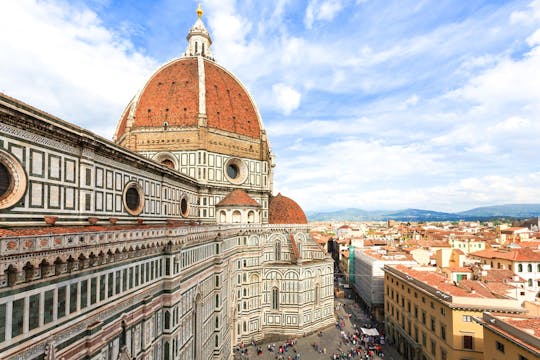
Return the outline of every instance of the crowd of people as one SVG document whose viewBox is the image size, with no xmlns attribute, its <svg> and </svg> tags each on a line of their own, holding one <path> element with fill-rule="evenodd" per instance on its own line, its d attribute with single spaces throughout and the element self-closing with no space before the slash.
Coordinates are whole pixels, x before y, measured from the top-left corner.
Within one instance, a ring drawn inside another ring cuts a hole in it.
<svg viewBox="0 0 540 360">
<path fill-rule="evenodd" d="M 280 344 L 276 345 L 276 343 L 268 344 L 266 348 L 268 352 L 274 354 L 274 360 L 301 360 L 301 354 L 297 350 L 295 346 L 298 340 L 294 339 L 287 339 L 286 341 Z M 242 360 L 249 359 L 249 354 L 248 347 L 242 341 L 234 350 L 235 359 L 238 358 Z M 255 349 L 257 356 L 262 356 L 263 352 L 263 348 L 255 343 L 255 341 L 252 341 L 251 344 Z"/>
<path fill-rule="evenodd" d="M 359 359 L 366 360 L 370 360 L 377 356 L 380 358 L 384 357 L 383 346 L 385 342 L 384 328 L 378 324 L 368 315 L 353 315 L 353 309 L 342 309 L 340 304 L 336 304 L 336 315 L 337 321 L 335 326 L 339 334 L 339 341 L 334 344 L 337 346 L 327 350 L 328 342 L 324 337 L 329 335 L 334 336 L 332 331 L 319 331 L 317 334 L 321 340 L 311 342 L 311 349 L 319 355 L 318 358 L 322 357 L 332 360 Z M 297 339 L 288 339 L 281 343 L 275 343 L 264 345 L 256 344 L 254 340 L 249 344 L 239 343 L 234 350 L 234 358 L 240 360 L 246 360 L 250 358 L 249 345 L 253 348 L 252 352 L 256 355 L 253 359 L 263 356 L 263 351 L 270 355 L 273 360 L 300 360 L 301 356 L 300 351 L 297 347 Z M 313 355 L 309 355 L 309 349 L 304 357 L 309 360 Z M 264 357 L 268 360 L 268 354 Z M 346 325 L 350 321 L 350 326 Z"/>
</svg>

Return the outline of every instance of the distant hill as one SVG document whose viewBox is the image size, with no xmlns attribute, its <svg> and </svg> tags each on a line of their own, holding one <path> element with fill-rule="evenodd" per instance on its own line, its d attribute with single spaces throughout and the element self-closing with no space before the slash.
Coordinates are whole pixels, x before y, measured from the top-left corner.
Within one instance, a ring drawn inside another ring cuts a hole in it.
<svg viewBox="0 0 540 360">
<path fill-rule="evenodd" d="M 380 210 L 370 211 L 351 208 L 329 212 L 307 212 L 308 221 L 380 221 L 391 220 L 417 222 L 440 221 L 456 221 L 463 220 L 467 221 L 484 220 L 499 218 L 507 218 L 522 219 L 540 216 L 540 204 L 509 204 L 507 205 L 502 205 L 481 207 L 457 213 L 449 213 L 418 209 L 388 210 Z"/>
<path fill-rule="evenodd" d="M 504 216 L 508 217 L 523 218 L 537 217 L 540 216 L 540 204 L 507 204 L 505 205 L 498 205 L 494 206 L 480 207 L 465 211 L 457 213 L 457 214 L 469 216 L 498 217 Z"/>
</svg>

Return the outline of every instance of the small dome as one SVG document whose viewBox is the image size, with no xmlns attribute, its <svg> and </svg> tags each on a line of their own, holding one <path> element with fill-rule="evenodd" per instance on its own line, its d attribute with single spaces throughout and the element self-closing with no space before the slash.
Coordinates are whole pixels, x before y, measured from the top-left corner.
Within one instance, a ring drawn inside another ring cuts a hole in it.
<svg viewBox="0 0 540 360">
<path fill-rule="evenodd" d="M 240 189 L 235 189 L 230 193 L 216 205 L 216 207 L 229 206 L 235 206 L 260 207 L 260 204 L 247 194 L 247 193 Z"/>
<path fill-rule="evenodd" d="M 301 207 L 293 200 L 278 193 L 278 195 L 271 198 L 269 205 L 269 224 L 307 224 L 307 219 L 305 214 Z"/>
</svg>

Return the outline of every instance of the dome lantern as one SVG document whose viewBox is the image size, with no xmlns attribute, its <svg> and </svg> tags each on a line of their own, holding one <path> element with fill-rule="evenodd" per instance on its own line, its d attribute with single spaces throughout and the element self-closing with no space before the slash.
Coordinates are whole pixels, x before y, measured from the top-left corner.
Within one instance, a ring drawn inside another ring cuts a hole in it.
<svg viewBox="0 0 540 360">
<path fill-rule="evenodd" d="M 202 20 L 203 11 L 199 3 L 197 10 L 197 19 L 194 24 L 189 31 L 186 38 L 188 41 L 188 46 L 183 56 L 201 56 L 213 60 L 213 55 L 210 48 L 212 41 L 209 33 L 204 24 Z"/>
</svg>

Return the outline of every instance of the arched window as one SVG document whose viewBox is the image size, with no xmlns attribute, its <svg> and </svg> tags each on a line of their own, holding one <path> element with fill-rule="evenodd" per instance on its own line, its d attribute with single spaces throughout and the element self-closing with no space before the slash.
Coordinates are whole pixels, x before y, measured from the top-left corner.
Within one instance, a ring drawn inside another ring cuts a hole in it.
<svg viewBox="0 0 540 360">
<path fill-rule="evenodd" d="M 523 272 L 523 265 L 522 264 L 518 264 L 518 272 Z"/>
<path fill-rule="evenodd" d="M 254 223 L 255 221 L 255 213 L 253 211 L 249 211 L 248 216 L 248 223 Z"/>
<path fill-rule="evenodd" d="M 275 259 L 276 261 L 280 261 L 281 259 L 281 245 L 280 241 L 276 241 L 275 244 L 274 253 L 275 251 Z"/>
<path fill-rule="evenodd" d="M 233 223 L 240 223 L 241 221 L 241 215 L 240 211 L 236 210 L 233 213 Z"/>
<path fill-rule="evenodd" d="M 540 272 L 540 264 L 538 264 L 537 267 L 537 272 Z"/>
<path fill-rule="evenodd" d="M 533 280 L 532 279 L 528 279 L 528 286 L 531 287 L 533 286 Z"/>
<path fill-rule="evenodd" d="M 527 266 L 528 272 L 532 272 L 532 264 L 528 264 Z"/>
<path fill-rule="evenodd" d="M 272 309 L 274 310 L 278 310 L 279 308 L 279 291 L 277 287 L 274 287 L 272 290 Z"/>
<path fill-rule="evenodd" d="M 319 305 L 320 301 L 320 284 L 317 283 L 315 286 L 315 292 L 314 296 L 315 304 L 318 305 Z"/>
<path fill-rule="evenodd" d="M 226 212 L 222 210 L 221 212 L 220 210 L 220 223 L 225 223 L 226 221 Z"/>
<path fill-rule="evenodd" d="M 174 169 L 175 167 L 175 166 L 172 160 L 168 159 L 166 159 L 162 161 L 162 164 L 169 168 Z"/>
<path fill-rule="evenodd" d="M 170 314 L 167 310 L 165 313 L 165 329 L 167 329 L 171 328 L 170 319 Z"/>
<path fill-rule="evenodd" d="M 195 42 L 195 54 L 199 53 L 198 52 L 198 42 Z"/>
</svg>

